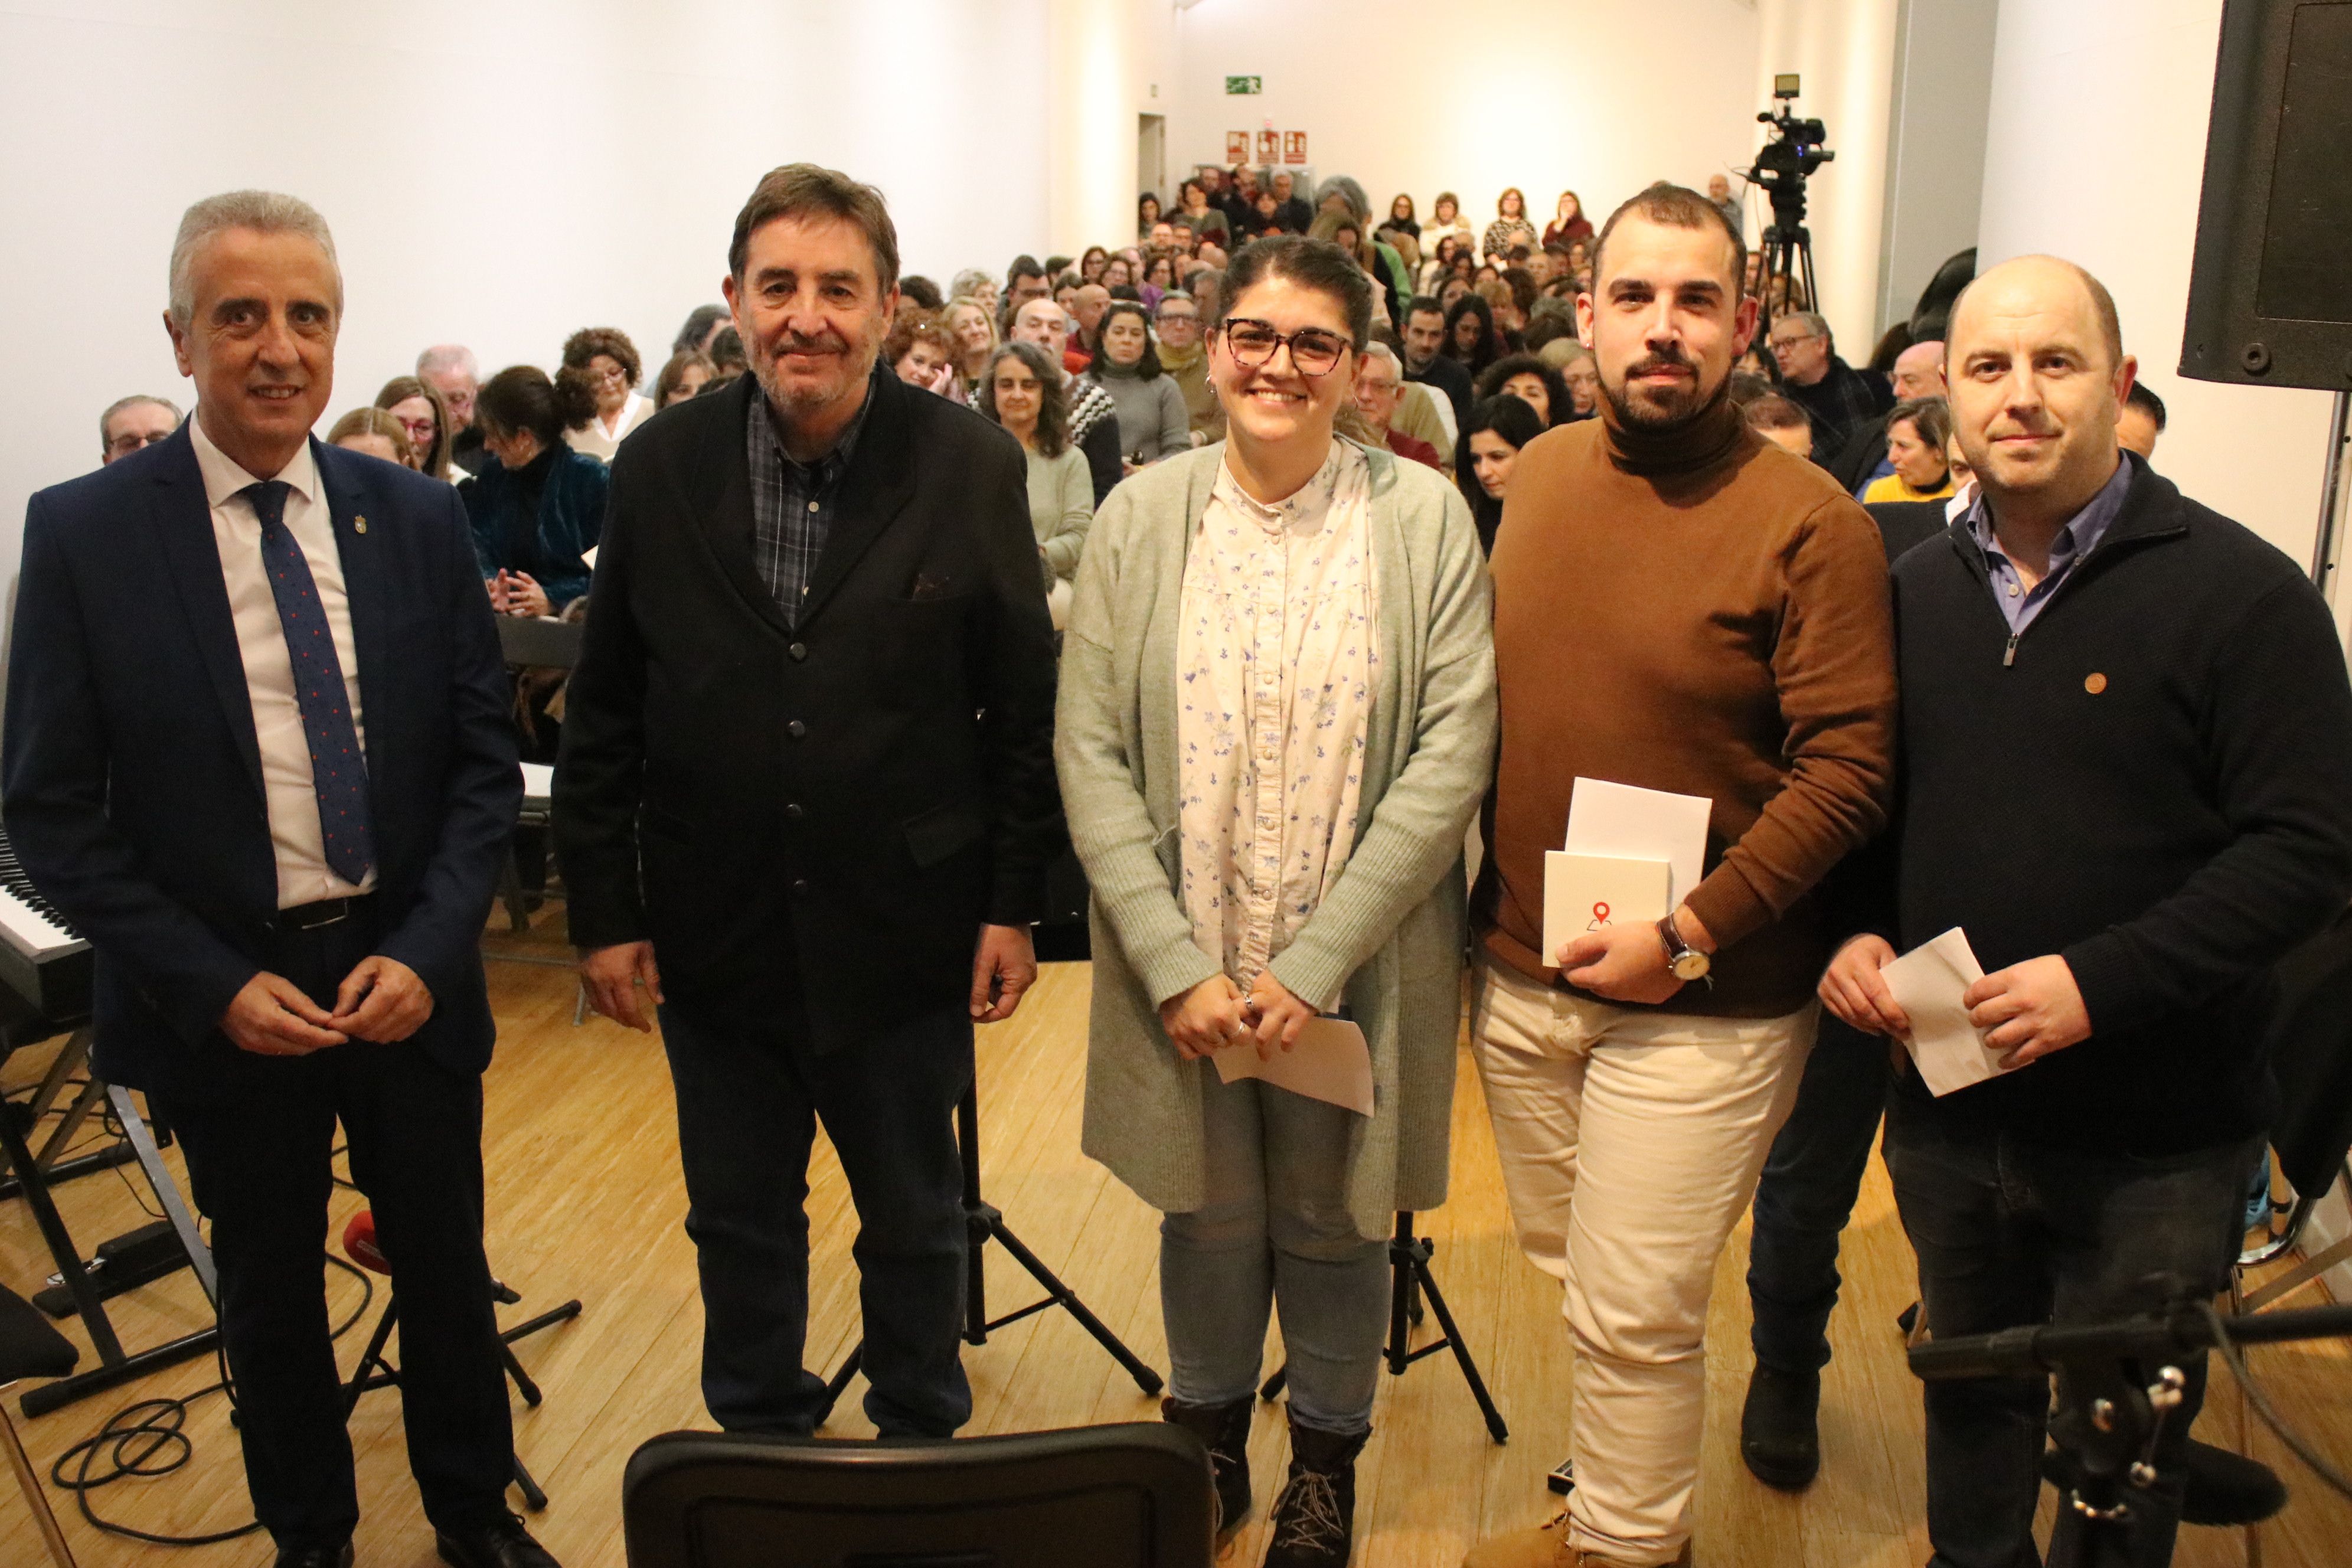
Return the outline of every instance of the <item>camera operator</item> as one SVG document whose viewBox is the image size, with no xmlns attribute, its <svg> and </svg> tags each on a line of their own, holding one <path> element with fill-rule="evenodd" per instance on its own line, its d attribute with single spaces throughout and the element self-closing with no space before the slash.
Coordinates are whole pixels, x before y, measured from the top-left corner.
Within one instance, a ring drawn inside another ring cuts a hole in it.
<svg viewBox="0 0 2352 1568">
<path fill-rule="evenodd" d="M 2222 1289 L 2238 1247 L 2245 1186 L 2276 1105 L 2263 1060 L 2274 961 L 2340 913 L 2352 895 L 2352 694 L 2329 609 L 2292 561 L 2118 450 L 2115 423 L 2136 374 L 2107 290 L 2072 263 L 2031 256 L 1992 268 L 1960 296 L 1947 337 L 1952 412 L 1980 498 L 1947 535 L 1907 552 L 1894 569 L 1904 767 L 1880 914 L 1834 958 L 1820 987 L 1824 1005 L 1855 1028 L 1903 1037 L 1910 1025 L 1878 971 L 1903 948 L 1960 927 L 1988 973 L 1962 998 L 2003 1072 L 1937 1100 L 1906 1061 L 1888 1100 L 1885 1152 L 1904 1226 L 1916 1253 L 1927 1327 L 1938 1340 L 2047 1321 L 2084 1322 L 2152 1309 L 2159 1273 L 2207 1296 Z M 1984 1378 L 1927 1384 L 1927 1522 L 1935 1568 L 1999 1568 L 2035 1560 L 2031 1538 L 2050 1394 L 2043 1379 Z M 2168 1563 L 2181 1499 L 2181 1457 L 2205 1387 L 2201 1354 L 2155 1449 L 2156 1484 L 2135 1497 L 2134 1564 Z M 2053 1530 L 2051 1561 L 2074 1561 L 2083 1521 L 2069 1509 Z"/>
</svg>

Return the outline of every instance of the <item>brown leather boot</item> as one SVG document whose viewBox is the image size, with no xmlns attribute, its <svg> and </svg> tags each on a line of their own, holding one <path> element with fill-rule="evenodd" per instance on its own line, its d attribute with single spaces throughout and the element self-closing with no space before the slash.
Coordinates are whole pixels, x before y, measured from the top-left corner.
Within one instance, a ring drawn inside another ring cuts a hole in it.
<svg viewBox="0 0 2352 1568">
<path fill-rule="evenodd" d="M 1541 1527 L 1493 1537 L 1475 1544 L 1465 1560 L 1464 1568 L 1650 1568 L 1612 1556 L 1572 1548 L 1570 1543 L 1570 1515 L 1564 1510 Z M 1691 1546 L 1686 1539 L 1675 1558 L 1656 1568 L 1690 1568 Z"/>
<path fill-rule="evenodd" d="M 1208 1450 L 1213 1468 L 1215 1510 L 1214 1533 L 1221 1547 L 1248 1517 L 1252 1501 L 1247 1447 L 1255 1396 L 1247 1395 L 1223 1405 L 1189 1405 L 1170 1397 L 1162 1400 L 1163 1419 L 1192 1432 Z"/>
</svg>

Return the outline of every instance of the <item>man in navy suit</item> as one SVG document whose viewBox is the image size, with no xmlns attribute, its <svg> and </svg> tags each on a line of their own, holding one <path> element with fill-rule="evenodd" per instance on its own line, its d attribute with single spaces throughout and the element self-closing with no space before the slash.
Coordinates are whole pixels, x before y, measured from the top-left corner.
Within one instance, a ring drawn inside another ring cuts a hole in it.
<svg viewBox="0 0 2352 1568">
<path fill-rule="evenodd" d="M 349 1565 L 358 1503 L 321 1285 L 331 1149 L 339 1119 L 399 1291 L 408 1453 L 443 1558 L 460 1568 L 552 1568 L 503 1502 L 512 1462 L 510 1425 L 482 1235 L 481 1079 L 495 1034 L 476 942 L 521 795 L 502 662 L 459 500 L 445 484 L 310 438 L 330 396 L 342 291 L 331 237 L 320 215 L 293 197 L 244 191 L 201 201 L 184 216 L 173 253 L 167 330 L 199 403 L 177 434 L 89 476 L 37 493 L 28 505 L 0 771 L 7 825 L 26 872 L 97 950 L 94 1064 L 107 1080 L 139 1089 L 180 1137 L 198 1205 L 209 1215 L 250 1494 L 285 1568 Z"/>
</svg>

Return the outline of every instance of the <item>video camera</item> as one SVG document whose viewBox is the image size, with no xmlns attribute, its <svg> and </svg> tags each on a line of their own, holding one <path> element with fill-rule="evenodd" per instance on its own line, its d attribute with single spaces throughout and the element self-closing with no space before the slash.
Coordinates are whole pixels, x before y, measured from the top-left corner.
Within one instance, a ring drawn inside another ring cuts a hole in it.
<svg viewBox="0 0 2352 1568">
<path fill-rule="evenodd" d="M 1748 178 L 1766 191 L 1778 226 L 1790 229 L 1802 223 L 1805 211 L 1805 180 L 1836 157 L 1825 145 L 1828 132 L 1822 119 L 1798 119 L 1792 108 L 1800 90 L 1800 76 L 1794 72 L 1776 75 L 1773 97 L 1784 105 L 1777 114 L 1769 110 L 1759 112 L 1758 121 L 1773 128 L 1773 135 L 1759 151 Z"/>
</svg>

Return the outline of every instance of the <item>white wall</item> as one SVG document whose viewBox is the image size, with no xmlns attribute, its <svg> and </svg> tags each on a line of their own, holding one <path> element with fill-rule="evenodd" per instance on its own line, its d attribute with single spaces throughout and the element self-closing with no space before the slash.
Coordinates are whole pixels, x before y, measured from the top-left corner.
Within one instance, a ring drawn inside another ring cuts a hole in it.
<svg viewBox="0 0 2352 1568">
<path fill-rule="evenodd" d="M 1978 195 L 1981 193 L 1998 7 L 1990 0 L 1902 0 L 1895 47 L 1886 161 L 1886 191 L 1874 326 L 1881 331 L 1911 316 L 1922 291 L 1946 259 L 1976 244 Z"/>
<path fill-rule="evenodd" d="M 631 333 L 653 374 L 687 311 L 717 297 L 732 217 L 761 172 L 789 160 L 824 161 L 878 184 L 891 200 L 906 268 L 937 278 L 1046 245 L 1045 184 L 1007 155 L 1047 97 L 1047 0 L 895 0 L 891 6 L 834 6 L 805 0 L 417 1 L 401 7 L 270 4 L 264 0 L 22 0 L 0 12 L 0 178 L 13 222 L 0 261 L 0 577 L 12 574 L 28 492 L 96 466 L 98 411 L 131 390 L 190 401 L 160 325 L 170 239 L 184 206 L 201 195 L 249 184 L 288 190 L 314 202 L 336 231 L 349 296 L 331 419 L 409 368 L 422 345 L 452 338 L 475 347 L 487 372 L 518 361 L 551 366 L 572 329 L 613 323 Z"/>
<path fill-rule="evenodd" d="M 2320 392 L 2207 384 L 2178 375 L 2221 0 L 2001 0 L 1979 221 L 1980 267 L 2025 252 L 2051 252 L 2083 265 L 2109 287 L 2143 379 L 2167 402 L 2170 420 L 2155 464 L 2191 496 L 2235 518 L 2307 564 L 2323 471 L 2329 400 Z"/>
<path fill-rule="evenodd" d="M 1454 0 L 1437 7 L 1408 0 L 1204 0 L 1175 14 L 1173 84 L 1163 84 L 1171 180 L 1199 163 L 1223 163 L 1227 130 L 1306 130 L 1315 173 L 1355 176 L 1381 212 L 1400 191 L 1412 195 L 1424 221 L 1440 189 L 1458 192 L 1465 217 L 1483 231 L 1505 186 L 1520 186 L 1540 229 L 1563 188 L 1575 188 L 1596 225 L 1622 199 L 1660 177 L 1702 187 L 1708 174 L 1746 167 L 1759 143 L 1755 0 Z M 1262 76 L 1261 97 L 1225 97 L 1225 76 Z"/>
</svg>

